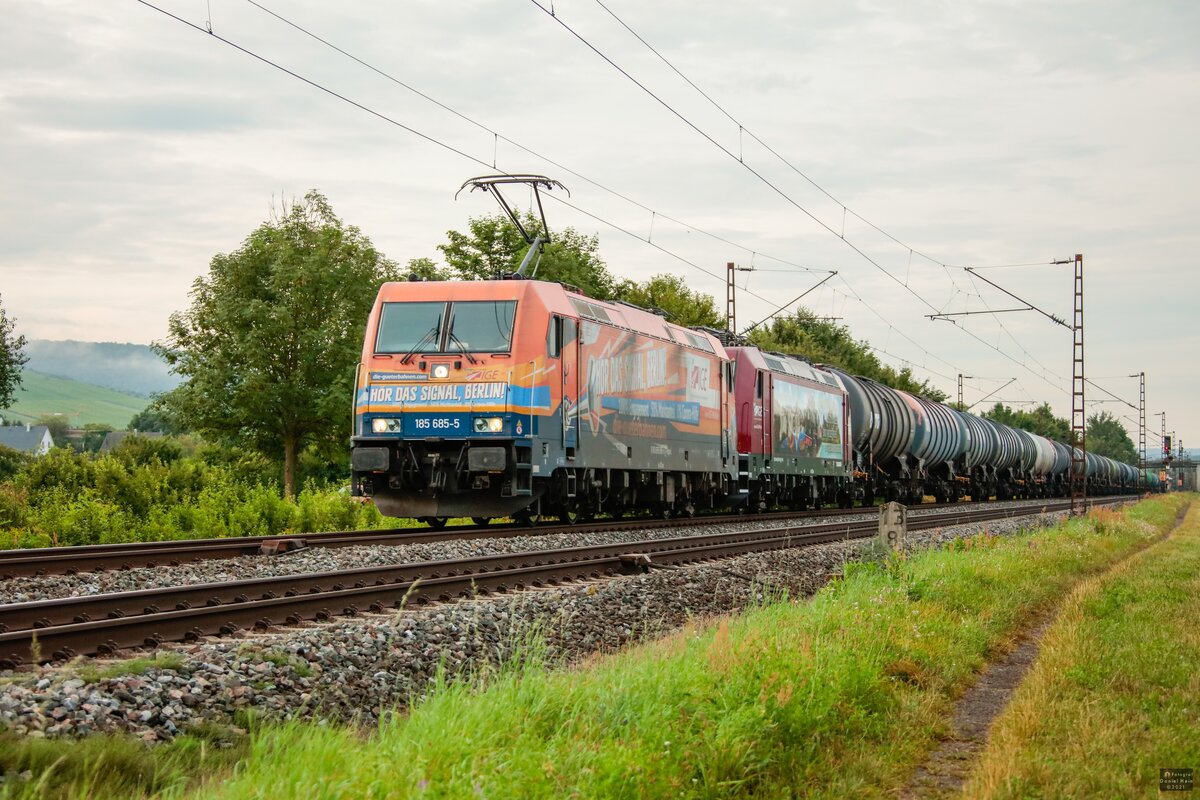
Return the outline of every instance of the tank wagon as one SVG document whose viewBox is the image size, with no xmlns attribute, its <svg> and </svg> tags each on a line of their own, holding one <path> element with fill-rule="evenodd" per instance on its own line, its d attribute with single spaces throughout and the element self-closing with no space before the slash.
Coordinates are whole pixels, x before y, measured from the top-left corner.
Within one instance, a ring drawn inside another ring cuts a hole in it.
<svg viewBox="0 0 1200 800">
<path fill-rule="evenodd" d="M 666 515 L 736 503 L 732 365 L 719 341 L 709 333 L 678 327 L 641 308 L 592 300 L 559 284 L 527 280 L 386 283 L 382 286 L 370 316 L 356 386 L 351 460 L 354 494 L 371 497 L 385 515 L 422 518 L 436 525 L 455 515 L 483 519 L 509 515 L 532 522 L 545 513 L 566 519 L 633 508 L 652 508 Z"/>
<path fill-rule="evenodd" d="M 1071 450 L 1063 444 L 803 359 L 744 346 L 724 346 L 712 332 L 683 328 L 641 308 L 587 297 L 565 285 L 533 280 L 385 283 L 370 314 L 356 384 L 351 459 L 354 495 L 372 498 L 384 515 L 421 518 L 437 526 L 453 515 L 487 519 L 508 515 L 531 523 L 546 514 L 568 520 L 635 509 L 670 515 L 711 508 L 872 504 L 877 497 L 917 504 L 926 496 L 946 501 L 1062 496 L 1068 491 Z M 1139 470 L 1088 452 L 1085 472 L 1092 491 L 1137 490 Z"/>
</svg>

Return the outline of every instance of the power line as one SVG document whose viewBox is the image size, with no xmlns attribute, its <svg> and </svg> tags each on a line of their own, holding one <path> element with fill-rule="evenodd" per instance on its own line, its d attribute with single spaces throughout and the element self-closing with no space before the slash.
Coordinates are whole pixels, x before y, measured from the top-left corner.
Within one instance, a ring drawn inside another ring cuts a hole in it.
<svg viewBox="0 0 1200 800">
<path fill-rule="evenodd" d="M 888 239 L 913 254 L 917 255 L 933 264 L 943 266 L 966 266 L 964 265 L 950 265 L 923 252 L 906 243 L 850 208 L 810 176 L 769 145 L 678 68 L 674 64 L 605 4 L 602 0 L 594 1 L 621 26 L 658 58 L 673 72 L 690 86 L 723 115 L 738 127 L 739 135 L 746 134 L 782 163 L 802 178 L 847 214 L 851 215 Z M 1020 264 L 1004 264 L 973 267 L 977 269 L 992 269 L 1040 265 L 1042 262 Z"/>
<path fill-rule="evenodd" d="M 197 31 L 213 38 L 308 85 L 423 139 L 455 154 L 486 167 L 492 166 L 488 163 L 419 131 L 301 75 L 214 32 L 191 22 L 145 0 L 135 0 L 141 4 L 148 7 Z"/>
<path fill-rule="evenodd" d="M 1120 402 L 1128 406 L 1135 411 L 1139 410 L 1139 406 L 1120 397 L 1110 391 L 1104 387 L 1099 385 L 1092 380 L 1085 378 L 1085 381 L 1092 386 L 1108 395 L 1114 401 Z M 1108 401 L 1100 401 L 1104 403 Z"/>
<path fill-rule="evenodd" d="M 941 262 L 908 245 L 848 207 L 806 173 L 793 164 L 753 132 L 689 78 L 610 9 L 600 0 L 596 0 L 597 4 L 666 65 L 670 69 L 703 97 L 733 123 L 738 126 L 739 135 L 743 133 L 758 143 L 768 152 L 806 181 L 831 201 L 843 209 L 844 214 L 850 214 L 900 246 L 937 265 Z"/>
<path fill-rule="evenodd" d="M 785 259 L 758 252 L 754 249 L 654 209 L 498 132 L 489 126 L 467 115 L 387 72 L 382 70 L 255 0 L 245 0 L 251 5 L 299 32 L 330 48 L 382 77 L 446 111 L 494 137 L 495 141 L 502 141 L 642 210 L 678 225 L 752 254 L 759 255 L 804 271 L 829 272 L 825 269 L 804 266 Z M 498 169 L 495 158 L 490 167 Z"/>
<path fill-rule="evenodd" d="M 276 69 L 321 91 L 358 108 L 388 123 L 400 128 L 444 149 L 482 166 L 496 168 L 495 160 L 490 164 L 484 159 L 479 158 L 440 141 L 433 137 L 404 124 L 361 103 L 328 88 L 302 75 L 248 49 L 218 34 L 207 28 L 202 28 L 145 0 L 137 0 L 142 4 L 167 16 L 197 31 L 206 33 L 219 41 Z M 644 239 L 640 236 L 633 232 L 606 219 L 585 210 L 571 203 L 567 203 L 560 198 L 551 196 L 551 199 L 557 200 L 583 214 L 616 230 L 641 241 L 644 241 L 664 253 L 716 279 L 722 279 L 717 274 L 704 268 L 697 264 L 661 246 L 654 243 L 648 239 Z M 882 320 L 889 325 L 889 330 L 897 330 L 897 332 L 921 350 L 927 358 L 932 355 L 928 350 L 922 347 L 901 331 L 897 329 L 881 315 L 867 304 L 854 292 L 854 296 L 865 305 Z M 577 175 L 588 182 L 642 208 L 657 213 L 645 206 L 621 195 L 596 182 L 568 169 L 567 171 Z M 362 61 L 320 38 L 306 31 L 303 31 L 308 35 L 335 49 L 367 67 L 384 74 Z M 847 242 L 850 247 L 863 255 L 863 257 L 882 271 L 894 280 L 898 281 L 898 279 L 868 256 L 860 251 L 853 243 Z M 449 107 L 419 92 L 417 93 L 442 107 L 455 113 L 464 119 L 478 126 L 482 127 L 486 130 L 490 130 L 466 116 L 458 113 Z M 257 3 L 250 0 L 252 4 L 282 21 L 286 22 L 299 30 L 304 30 Z M 793 201 L 785 194 L 764 179 L 759 176 L 765 182 L 773 188 L 779 193 L 811 217 L 811 214 Z M 667 215 L 661 215 L 665 218 L 682 225 L 698 231 L 707 235 L 713 235 L 702 229 L 691 226 L 673 219 Z M 748 292 L 752 296 L 773 306 L 773 301 L 767 299 L 753 292 Z M 544 157 L 514 142 L 511 142 L 516 146 L 541 158 L 545 158 Z M 739 247 L 742 247 L 752 253 L 757 254 L 756 251 L 751 250 L 735 243 L 714 236 L 716 238 Z M 927 305 L 930 304 L 922 298 L 906 286 L 905 287 L 912 294 Z M 939 375 L 944 378 L 949 379 L 949 377 L 937 372 L 926 367 L 921 367 L 934 374 Z M 780 262 L 791 264 L 791 262 L 765 255 L 763 256 Z M 812 268 L 809 268 L 792 264 L 802 269 L 816 271 Z M 938 360 L 951 366 L 949 363 L 938 357 L 933 356 Z M 405 83 L 396 81 L 401 85 L 411 89 Z M 973 333 L 965 331 L 974 338 L 979 339 Z M 749 170 L 757 176 L 757 173 L 753 169 Z M 713 143 L 718 147 L 722 147 L 714 141 Z M 823 225 L 820 221 L 813 217 L 814 220 Z M 850 288 L 848 283 L 846 283 L 847 288 Z M 916 366 L 914 362 L 905 362 L 912 363 Z M 997 352 L 1003 353 L 997 349 Z M 511 141 L 506 138 L 506 141 Z"/>
<path fill-rule="evenodd" d="M 495 168 L 492 164 L 442 142 L 348 97 L 330 89 L 240 45 L 226 38 L 167 11 L 145 0 L 136 1 L 199 32 L 203 33 L 249 56 L 336 98 L 442 148 L 484 167 Z M 710 276 L 723 281 L 723 277 L 619 225 L 560 198 L 548 195 L 549 199 L 555 200 L 609 227 L 646 243 L 658 250 Z M 756 298 L 773 306 L 775 302 L 752 292 L 747 292 Z"/>
<path fill-rule="evenodd" d="M 844 235 L 839 233 L 748 164 L 740 157 L 721 144 L 634 77 L 567 24 L 551 10 L 542 5 L 538 0 L 529 0 L 536 6 L 598 56 L 627 78 L 686 125 L 730 158 L 738 163 L 761 182 L 820 226 L 839 239 L 877 269 L 906 290 L 929 308 L 937 310 L 932 304 L 872 258 Z"/>
<path fill-rule="evenodd" d="M 726 155 L 735 161 L 766 186 L 857 253 L 873 266 L 907 291 L 927 307 L 936 312 L 936 307 L 848 239 L 819 218 L 735 154 L 720 143 L 647 87 L 566 23 L 550 9 L 546 8 L 537 0 L 529 0 L 537 7 L 589 49 L 624 76 L 686 125 Z M 805 174 L 750 132 L 718 104 L 703 95 L 744 131 L 842 208 L 899 245 L 935 264 L 945 267 L 944 263 L 909 246 L 851 210 Z M 1054 386 L 1043 374 L 1039 375 L 1026 365 L 996 347 L 989 345 L 968 329 L 957 326 L 968 335 L 1028 370 L 1053 387 L 1062 390 L 1060 386 Z M 682 73 L 651 48 L 662 59 L 678 74 Z M 627 30 L 633 30 L 618 19 Z M 615 18 L 611 11 L 602 5 Z M 689 84 L 695 85 L 685 77 Z"/>
</svg>

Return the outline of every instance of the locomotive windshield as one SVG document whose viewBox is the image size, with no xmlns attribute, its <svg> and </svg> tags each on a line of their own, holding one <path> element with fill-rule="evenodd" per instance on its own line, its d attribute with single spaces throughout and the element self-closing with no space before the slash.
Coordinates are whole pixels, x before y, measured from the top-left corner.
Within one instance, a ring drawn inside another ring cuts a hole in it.
<svg viewBox="0 0 1200 800">
<path fill-rule="evenodd" d="M 510 350 L 515 312 L 516 301 L 471 301 L 454 303 L 451 317 L 450 334 L 455 345 L 461 342 L 462 350 L 472 352 L 506 352 Z"/>
<path fill-rule="evenodd" d="M 447 304 L 443 302 L 384 303 L 374 352 L 385 353 L 434 353 L 440 350 L 443 322 Z"/>
<path fill-rule="evenodd" d="M 505 352 L 510 351 L 515 314 L 516 300 L 501 301 L 421 302 L 393 302 L 383 304 L 375 348 L 376 353 Z"/>
</svg>

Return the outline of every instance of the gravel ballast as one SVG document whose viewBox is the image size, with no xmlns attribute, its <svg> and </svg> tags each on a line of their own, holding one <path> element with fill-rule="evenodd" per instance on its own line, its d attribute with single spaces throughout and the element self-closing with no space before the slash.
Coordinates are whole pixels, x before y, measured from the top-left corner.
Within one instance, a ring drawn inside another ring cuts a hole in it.
<svg viewBox="0 0 1200 800">
<path fill-rule="evenodd" d="M 0 724 L 21 736 L 76 737 L 98 732 L 127 732 L 150 741 L 168 739 L 201 720 L 228 724 L 243 709 L 274 719 L 315 718 L 370 723 L 435 686 L 439 670 L 452 677 L 508 661 L 534 638 L 545 644 L 538 651 L 548 664 L 567 664 L 676 630 L 691 620 L 740 610 L 784 589 L 793 597 L 811 595 L 848 562 L 877 546 L 870 539 L 755 554 L 628 577 L 359 617 L 336 619 L 327 623 L 159 648 L 173 654 L 179 670 L 152 665 L 135 675 L 119 675 L 121 665 L 89 659 L 17 673 L 0 673 Z M 934 546 L 984 531 L 1003 536 L 1050 523 L 1061 515 L 1044 515 L 909 533 L 908 549 Z M 313 556 L 345 554 L 342 549 Z M 488 540 L 501 546 L 513 540 Z"/>
</svg>

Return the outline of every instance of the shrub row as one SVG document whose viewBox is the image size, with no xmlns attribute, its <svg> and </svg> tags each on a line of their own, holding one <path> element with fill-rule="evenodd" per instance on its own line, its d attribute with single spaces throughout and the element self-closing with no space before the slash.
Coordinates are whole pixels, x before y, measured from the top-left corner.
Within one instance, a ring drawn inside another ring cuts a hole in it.
<svg viewBox="0 0 1200 800">
<path fill-rule="evenodd" d="M 295 499 L 282 498 L 272 464 L 217 448 L 201 448 L 191 455 L 184 455 L 184 447 L 170 440 L 141 440 L 132 438 L 108 454 L 96 456 L 60 448 L 36 460 L 26 460 L 0 484 L 0 547 L 42 547 L 159 540 L 247 536 L 379 527 L 385 523 L 374 506 L 350 497 L 344 486 L 310 480 Z"/>
</svg>

